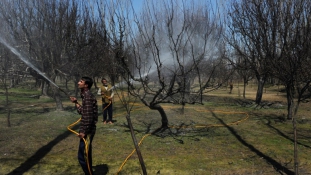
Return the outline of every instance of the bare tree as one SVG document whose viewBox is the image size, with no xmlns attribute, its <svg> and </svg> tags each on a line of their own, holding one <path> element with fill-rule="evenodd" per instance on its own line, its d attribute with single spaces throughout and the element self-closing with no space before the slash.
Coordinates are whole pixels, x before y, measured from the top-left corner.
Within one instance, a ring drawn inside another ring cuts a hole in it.
<svg viewBox="0 0 311 175">
<path fill-rule="evenodd" d="M 232 3 L 231 17 L 232 21 L 231 27 L 232 37 L 231 44 L 249 63 L 255 71 L 258 81 L 262 80 L 266 80 L 268 76 L 278 78 L 284 84 L 286 88 L 288 107 L 288 113 L 287 118 L 293 120 L 294 140 L 294 146 L 295 174 L 298 174 L 298 166 L 297 133 L 295 116 L 297 112 L 299 104 L 304 98 L 309 98 L 309 96 L 305 96 L 307 90 L 309 89 L 311 80 L 311 74 L 309 70 L 310 66 L 310 60 L 311 16 L 311 2 L 304 0 L 279 1 L 261 0 L 243 0 Z M 293 100 L 297 98 L 297 103 Z M 247 49 L 242 49 L 242 46 Z"/>
<path fill-rule="evenodd" d="M 277 3 L 273 9 L 276 12 L 278 12 L 278 18 L 274 21 L 280 25 L 276 36 L 277 40 L 276 47 L 275 59 L 268 63 L 272 64 L 273 75 L 282 81 L 286 88 L 288 108 L 288 113 L 287 118 L 292 119 L 294 134 L 294 161 L 295 174 L 299 174 L 298 168 L 299 164 L 298 159 L 297 134 L 296 116 L 299 105 L 303 100 L 310 97 L 310 95 L 305 96 L 306 93 L 310 86 L 311 80 L 310 66 L 311 66 L 310 60 L 311 34 L 311 2 L 302 0 L 295 0 L 288 2 L 281 2 Z M 295 97 L 297 100 L 295 103 Z"/>
<path fill-rule="evenodd" d="M 230 20 L 229 21 L 229 30 L 227 40 L 229 44 L 233 47 L 240 57 L 244 57 L 243 59 L 248 62 L 246 64 L 250 67 L 256 77 L 258 84 L 257 92 L 256 97 L 256 104 L 260 104 L 262 99 L 263 89 L 267 79 L 270 76 L 268 60 L 273 59 L 273 55 L 269 54 L 274 52 L 275 45 L 274 47 L 275 42 L 273 37 L 273 33 L 276 29 L 276 24 L 274 24 L 270 17 L 270 16 L 274 14 L 270 14 L 265 10 L 269 3 L 263 3 L 263 1 L 257 0 L 244 0 L 240 1 L 233 1 L 230 5 L 231 9 L 229 11 Z"/>
<path fill-rule="evenodd" d="M 14 34 L 8 25 L 2 25 L 0 28 L 0 84 L 3 89 L 4 89 L 5 101 L 4 109 L 7 111 L 7 126 L 10 127 L 11 125 L 10 119 L 11 113 L 11 104 L 9 100 L 9 89 L 15 86 L 18 82 L 20 78 L 22 71 L 20 71 L 26 68 L 19 65 L 22 61 L 17 60 L 16 55 L 9 51 L 11 50 L 5 46 L 7 45 L 6 40 L 7 40 L 11 39 L 11 35 L 7 35 L 10 34 Z M 0 19 L 1 21 L 5 20 L 4 16 L 0 14 Z M 10 82 L 10 86 L 9 84 L 8 82 Z"/>
<path fill-rule="evenodd" d="M 5 100 L 5 104 L 4 109 L 7 110 L 7 126 L 9 127 L 11 126 L 10 121 L 10 113 L 9 96 L 9 89 L 7 81 L 9 76 L 9 70 L 12 65 L 12 62 L 9 56 L 9 50 L 3 46 L 1 44 L 0 51 L 0 80 L 1 86 L 5 91 L 4 90 Z"/>
<path fill-rule="evenodd" d="M 243 82 L 243 98 L 245 98 L 245 95 L 246 87 L 249 81 L 253 79 L 254 75 L 252 70 L 250 66 L 248 61 L 242 56 L 237 56 L 236 62 L 233 64 L 235 67 L 236 71 L 241 78 L 242 78 Z"/>
<path fill-rule="evenodd" d="M 310 25 L 311 21 L 311 9 L 310 11 L 311 2 L 307 1 L 296 1 L 276 3 L 275 11 L 279 10 L 279 18 L 277 19 L 277 23 L 281 24 L 277 34 L 278 41 L 275 55 L 275 59 L 269 62 L 272 66 L 273 75 L 282 81 L 286 87 L 288 106 L 288 119 L 292 119 L 295 115 L 298 109 L 300 102 L 309 97 L 310 96 L 303 96 L 310 86 L 311 74 L 309 70 L 310 62 L 310 39 L 311 35 L 310 31 L 311 27 Z M 297 103 L 293 102 L 296 97 Z"/>
<path fill-rule="evenodd" d="M 52 90 L 52 96 L 56 103 L 56 109 L 62 110 L 63 108 L 58 88 L 55 84 L 51 86 L 51 82 L 55 82 L 57 77 L 65 77 L 67 79 L 73 76 L 75 80 L 81 77 L 81 74 L 93 77 L 97 75 L 100 68 L 97 61 L 102 52 L 96 50 L 101 47 L 101 43 L 98 43 L 97 34 L 98 27 L 92 19 L 91 12 L 88 5 L 84 3 L 80 4 L 74 0 L 58 1 L 49 1 L 51 0 L 37 1 L 33 0 L 27 1 L 16 1 L 1 1 L 1 14 L 6 23 L 10 28 L 13 41 L 19 45 L 18 50 L 22 52 L 36 68 L 44 74 L 45 80 L 42 86 L 42 95 L 48 95 L 50 87 Z M 39 74 L 33 74 L 34 76 L 39 77 Z M 94 69 L 89 69 L 91 65 Z"/>
<path fill-rule="evenodd" d="M 221 44 L 221 34 L 222 28 L 221 24 L 213 14 L 211 14 L 208 3 L 203 5 L 192 1 L 179 3 L 175 1 L 153 1 L 146 5 L 143 11 L 140 15 L 134 14 L 134 22 L 125 23 L 123 26 L 127 26 L 123 32 L 127 35 L 123 39 L 123 45 L 119 45 L 117 55 L 120 66 L 124 72 L 123 78 L 129 86 L 129 90 L 132 95 L 138 98 L 147 106 L 152 110 L 156 110 L 161 114 L 162 128 L 168 128 L 168 118 L 160 103 L 172 103 L 184 105 L 197 103 L 202 104 L 202 100 L 203 92 L 210 82 L 217 65 L 221 62 L 223 55 Z M 214 62 L 215 64 L 209 67 L 203 67 L 202 63 Z M 203 72 L 207 75 L 203 77 Z"/>
<path fill-rule="evenodd" d="M 102 76 L 109 77 L 113 85 L 114 85 L 122 71 L 120 67 L 116 61 L 122 52 L 121 49 L 124 45 L 125 26 L 127 18 L 125 18 L 129 13 L 131 11 L 130 7 L 131 1 L 126 2 L 122 0 L 118 1 L 108 2 L 102 4 L 101 1 L 95 1 L 98 7 L 99 17 L 101 20 L 99 24 L 103 29 L 98 31 L 104 34 L 104 41 L 103 46 L 105 51 L 105 56 L 101 56 L 100 62 L 104 64 L 103 69 Z M 138 158 L 142 169 L 142 174 L 146 175 L 147 173 L 146 167 L 138 144 L 134 131 L 130 115 L 131 108 L 129 104 L 131 97 L 127 95 L 128 98 L 125 97 L 123 92 L 117 93 L 125 108 L 127 112 L 126 118 L 128 123 L 128 126 L 131 132 L 131 135 Z"/>
</svg>

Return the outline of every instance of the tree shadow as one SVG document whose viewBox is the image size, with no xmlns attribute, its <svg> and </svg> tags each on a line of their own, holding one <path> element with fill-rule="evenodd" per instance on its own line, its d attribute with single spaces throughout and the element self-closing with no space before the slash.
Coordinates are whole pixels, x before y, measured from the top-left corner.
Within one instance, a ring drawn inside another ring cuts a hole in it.
<svg viewBox="0 0 311 175">
<path fill-rule="evenodd" d="M 234 129 L 226 124 L 222 119 L 218 118 L 216 114 L 211 110 L 210 109 L 211 114 L 219 121 L 235 136 L 238 141 L 255 153 L 260 157 L 264 158 L 265 160 L 273 166 L 275 170 L 281 174 L 286 173 L 284 174 L 290 175 L 294 175 L 294 172 L 285 167 L 275 160 L 261 152 L 261 151 L 257 149 L 252 145 L 248 143 L 243 139 L 242 138 Z"/>
<path fill-rule="evenodd" d="M 192 124 L 190 124 L 182 123 L 177 126 L 171 127 L 164 127 L 166 128 L 160 127 L 158 128 L 152 132 L 150 133 L 153 135 L 157 137 L 165 138 L 166 137 L 170 137 L 174 139 L 177 143 L 184 144 L 184 142 L 183 138 L 189 138 L 195 141 L 200 141 L 200 139 L 196 137 L 209 136 L 209 133 L 206 131 L 209 131 L 209 128 L 206 128 L 198 129 Z M 192 133 L 190 136 L 186 135 L 190 133 Z"/>
<path fill-rule="evenodd" d="M 294 172 L 290 170 L 272 158 L 262 152 L 249 143 L 244 140 L 237 132 L 236 130 L 225 123 L 221 118 L 217 117 L 217 114 L 215 113 L 211 110 L 209 110 L 213 116 L 215 118 L 225 127 L 231 132 L 233 136 L 235 136 L 237 140 L 245 146 L 249 148 L 252 152 L 256 153 L 259 157 L 261 157 L 266 160 L 269 164 L 271 164 L 278 173 L 283 174 L 290 175 L 294 175 Z M 182 144 L 183 144 L 183 140 L 182 139 L 178 139 L 176 136 L 183 134 L 185 128 L 189 128 L 187 132 L 195 132 L 196 134 L 189 137 L 193 137 L 195 142 L 200 140 L 196 138 L 196 136 L 209 135 L 205 132 L 210 131 L 209 128 L 195 129 L 193 129 L 191 124 L 189 124 L 181 123 L 180 125 L 175 128 L 173 132 L 171 128 L 161 128 L 161 127 L 153 131 L 151 134 L 158 137 L 162 137 L 163 138 L 168 136 L 172 137 L 178 142 Z M 280 135 L 290 140 L 292 140 L 291 139 L 281 132 L 272 126 L 271 127 L 271 128 L 276 130 Z M 150 126 L 153 124 L 149 123 L 147 126 L 147 131 L 150 131 Z"/>
<path fill-rule="evenodd" d="M 94 166 L 93 165 L 94 173 L 96 175 L 104 175 L 108 174 L 109 170 L 108 166 L 106 165 L 108 164 L 102 164 Z"/>
<path fill-rule="evenodd" d="M 146 122 L 142 120 L 138 120 L 139 124 L 138 122 L 137 125 L 142 126 L 140 127 L 144 129 L 140 129 L 134 128 L 133 130 L 138 133 L 144 133 L 146 134 L 151 132 L 151 127 L 156 123 L 154 123 L 151 121 Z M 117 126 L 121 127 L 126 128 L 125 132 L 130 132 L 130 125 L 129 127 L 128 123 L 124 123 L 126 122 L 116 125 Z"/>
<path fill-rule="evenodd" d="M 54 140 L 50 141 L 49 143 L 42 147 L 34 154 L 18 167 L 13 170 L 9 173 L 6 175 L 10 175 L 23 174 L 29 170 L 38 163 L 43 158 L 50 152 L 53 147 L 66 138 L 73 133 L 69 132 L 71 131 L 67 131 L 62 134 L 57 136 Z M 79 126 L 74 126 L 73 129 L 77 129 L 78 127 Z"/>
<path fill-rule="evenodd" d="M 272 126 L 271 122 L 271 117 L 267 118 L 269 117 L 265 117 L 265 119 L 269 122 L 266 125 L 277 133 L 277 134 L 290 141 L 293 143 L 294 143 L 294 139 L 291 138 L 282 132 L 278 129 L 276 127 Z M 275 121 L 273 122 L 277 122 L 278 119 L 279 121 L 280 122 L 284 122 L 281 117 L 277 117 L 277 116 L 274 118 L 272 118 Z M 298 141 L 297 140 L 297 144 L 301 145 L 307 148 L 311 148 L 311 146 L 304 144 Z"/>
</svg>

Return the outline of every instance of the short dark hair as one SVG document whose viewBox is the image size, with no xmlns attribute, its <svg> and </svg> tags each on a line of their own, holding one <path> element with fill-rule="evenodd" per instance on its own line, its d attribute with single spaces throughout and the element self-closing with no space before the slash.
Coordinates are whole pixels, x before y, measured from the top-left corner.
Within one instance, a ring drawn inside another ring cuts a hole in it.
<svg viewBox="0 0 311 175">
<path fill-rule="evenodd" d="M 93 82 L 92 78 L 88 77 L 83 77 L 80 79 L 86 82 L 84 83 L 88 85 L 88 89 L 92 89 L 91 88 L 93 84 Z"/>
<path fill-rule="evenodd" d="M 106 78 L 102 78 L 101 81 L 102 82 L 104 80 L 108 81 L 107 80 Z"/>
</svg>

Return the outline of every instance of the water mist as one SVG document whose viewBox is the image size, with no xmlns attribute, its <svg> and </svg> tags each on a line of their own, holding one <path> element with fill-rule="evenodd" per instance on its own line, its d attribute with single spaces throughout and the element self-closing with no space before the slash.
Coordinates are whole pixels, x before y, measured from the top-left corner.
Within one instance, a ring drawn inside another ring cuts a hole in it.
<svg viewBox="0 0 311 175">
<path fill-rule="evenodd" d="M 65 93 L 68 97 L 69 95 L 56 84 L 51 80 L 42 72 L 32 64 L 29 60 L 22 56 L 20 52 L 18 52 L 15 48 L 10 45 L 0 36 L 0 42 L 5 46 L 13 53 L 22 61 L 28 66 L 35 70 L 38 73 L 48 81 L 56 87 L 61 91 Z"/>
</svg>

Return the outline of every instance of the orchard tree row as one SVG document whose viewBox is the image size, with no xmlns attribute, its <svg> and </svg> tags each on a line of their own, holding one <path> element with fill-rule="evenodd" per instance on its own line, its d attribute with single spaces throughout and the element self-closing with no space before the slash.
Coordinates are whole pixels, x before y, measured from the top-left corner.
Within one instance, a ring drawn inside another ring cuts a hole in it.
<svg viewBox="0 0 311 175">
<path fill-rule="evenodd" d="M 160 103 L 172 103 L 179 104 L 183 107 L 187 104 L 203 103 L 203 95 L 207 87 L 218 88 L 232 81 L 233 76 L 243 80 L 246 85 L 250 79 L 256 79 L 258 83 L 257 95 L 255 100 L 257 104 L 261 103 L 264 86 L 268 79 L 275 79 L 286 87 L 288 106 L 288 119 L 292 118 L 298 110 L 299 103 L 310 96 L 310 84 L 311 78 L 310 65 L 311 19 L 310 10 L 311 2 L 306 0 L 291 0 L 286 2 L 275 0 L 257 0 L 221 1 L 217 3 L 210 1 L 145 1 L 138 10 L 130 0 L 90 0 L 86 1 L 78 0 L 44 0 L 40 1 L 34 0 L 2 0 L 0 4 L 0 18 L 3 24 L 0 29 L 1 45 L 1 81 L 6 87 L 13 87 L 20 82 L 25 75 L 30 75 L 37 80 L 42 90 L 42 95 L 48 95 L 54 98 L 58 109 L 62 110 L 63 106 L 60 97 L 60 91 L 31 67 L 23 62 L 27 60 L 53 82 L 58 78 L 64 80 L 65 88 L 70 80 L 75 82 L 82 76 L 89 76 L 95 79 L 102 77 L 108 78 L 114 86 L 127 85 L 129 93 L 138 98 L 148 107 L 159 111 L 162 117 L 163 126 L 167 126 L 167 118 Z M 15 55 L 3 42 L 19 51 L 23 58 Z"/>
</svg>

